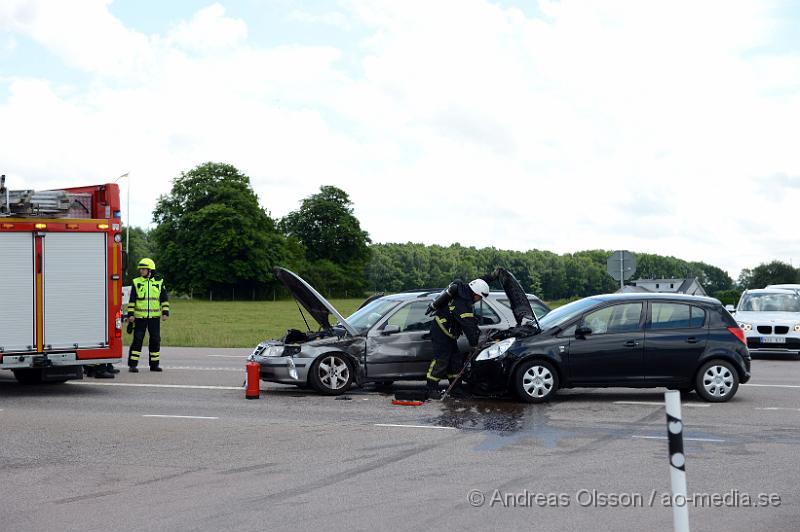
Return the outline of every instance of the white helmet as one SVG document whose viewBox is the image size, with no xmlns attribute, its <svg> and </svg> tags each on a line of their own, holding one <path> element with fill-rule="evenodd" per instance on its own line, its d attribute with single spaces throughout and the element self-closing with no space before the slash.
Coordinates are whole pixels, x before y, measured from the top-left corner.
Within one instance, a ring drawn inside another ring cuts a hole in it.
<svg viewBox="0 0 800 532">
<path fill-rule="evenodd" d="M 482 279 L 479 278 L 474 280 L 469 283 L 469 286 L 474 293 L 484 298 L 489 296 L 490 290 L 488 283 Z"/>
</svg>

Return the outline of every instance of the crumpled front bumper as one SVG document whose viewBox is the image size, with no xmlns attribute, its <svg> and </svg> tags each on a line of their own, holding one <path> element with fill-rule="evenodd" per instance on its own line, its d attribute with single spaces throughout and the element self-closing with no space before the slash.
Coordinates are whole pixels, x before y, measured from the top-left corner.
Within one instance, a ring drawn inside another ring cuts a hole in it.
<svg viewBox="0 0 800 532">
<path fill-rule="evenodd" d="M 258 348 L 254 353 L 249 356 L 248 360 L 257 362 L 260 366 L 260 376 L 263 381 L 273 382 L 287 384 L 306 384 L 308 381 L 308 372 L 311 360 L 303 359 L 290 356 L 264 356 L 258 353 Z"/>
<path fill-rule="evenodd" d="M 469 384 L 472 391 L 482 395 L 496 395 L 506 393 L 511 369 L 512 360 L 506 356 L 499 359 L 495 359 L 479 361 L 475 360 L 471 361 L 465 373 L 465 381 Z"/>
</svg>

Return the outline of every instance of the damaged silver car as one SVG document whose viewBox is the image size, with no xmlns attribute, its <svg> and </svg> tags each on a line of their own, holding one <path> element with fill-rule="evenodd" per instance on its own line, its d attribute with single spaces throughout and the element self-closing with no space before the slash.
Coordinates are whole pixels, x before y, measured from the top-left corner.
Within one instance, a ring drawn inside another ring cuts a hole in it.
<svg viewBox="0 0 800 532">
<path fill-rule="evenodd" d="M 353 386 L 373 382 L 387 385 L 398 380 L 423 380 L 434 353 L 428 336 L 432 318 L 425 313 L 429 304 L 441 290 L 419 290 L 384 296 L 374 296 L 365 301 L 357 311 L 345 318 L 305 280 L 285 268 L 275 268 L 275 275 L 319 326 L 317 331 L 303 331 L 292 329 L 280 340 L 270 340 L 260 343 L 248 359 L 260 363 L 261 380 L 310 387 L 326 395 L 340 395 Z M 550 309 L 534 295 L 526 294 L 512 274 L 504 270 L 498 270 L 486 280 L 499 280 L 505 290 L 491 292 L 490 296 L 475 304 L 475 315 L 479 322 L 482 342 L 499 331 L 519 326 L 525 320 L 541 318 Z M 467 353 L 470 349 L 463 336 L 458 342 L 462 352 Z"/>
</svg>

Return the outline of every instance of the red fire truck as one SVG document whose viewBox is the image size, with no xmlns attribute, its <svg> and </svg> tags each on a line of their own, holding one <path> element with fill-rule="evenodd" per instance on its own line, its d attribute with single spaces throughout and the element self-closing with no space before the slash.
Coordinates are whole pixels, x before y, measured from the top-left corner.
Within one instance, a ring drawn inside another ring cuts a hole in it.
<svg viewBox="0 0 800 532">
<path fill-rule="evenodd" d="M 122 355 L 122 324 L 121 307 L 122 261 L 119 187 L 115 184 L 109 184 L 47 191 L 7 190 L 3 175 L 0 179 L 0 369 L 11 370 L 21 383 L 56 382 L 82 378 L 84 365 L 119 362 Z"/>
</svg>

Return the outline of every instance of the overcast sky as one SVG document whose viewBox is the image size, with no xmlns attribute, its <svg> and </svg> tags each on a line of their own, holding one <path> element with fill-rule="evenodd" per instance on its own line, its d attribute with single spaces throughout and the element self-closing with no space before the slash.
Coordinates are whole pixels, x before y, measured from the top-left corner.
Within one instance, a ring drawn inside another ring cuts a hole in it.
<svg viewBox="0 0 800 532">
<path fill-rule="evenodd" d="M 660 253 L 717 264 L 736 276 L 740 269 L 773 259 L 800 260 L 800 148 L 800 4 L 789 1 L 605 1 L 363 0 L 324 1 L 1 0 L 0 5 L 0 172 L 9 175 L 11 188 L 44 188 L 107 182 L 128 171 L 132 181 L 131 223 L 148 225 L 157 196 L 168 191 L 172 177 L 205 161 L 229 162 L 250 176 L 263 205 L 275 216 L 285 215 L 322 184 L 335 184 L 350 193 L 362 225 L 376 242 L 454 243 L 522 250 L 536 247 L 561 253 L 593 248 L 626 249 Z"/>
</svg>

